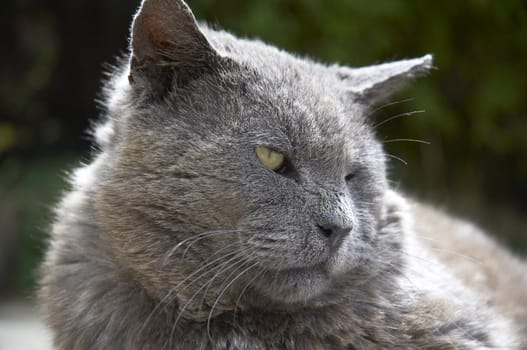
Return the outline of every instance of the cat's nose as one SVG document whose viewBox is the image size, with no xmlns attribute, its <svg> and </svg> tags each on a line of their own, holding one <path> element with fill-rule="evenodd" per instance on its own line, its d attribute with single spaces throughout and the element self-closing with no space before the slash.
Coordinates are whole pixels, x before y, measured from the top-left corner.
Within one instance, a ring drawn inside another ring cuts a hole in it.
<svg viewBox="0 0 527 350">
<path fill-rule="evenodd" d="M 344 240 L 347 235 L 349 235 L 353 228 L 351 224 L 342 224 L 326 223 L 324 224 L 319 224 L 318 227 L 320 231 L 323 236 L 330 240 L 333 246 L 339 246 L 342 241 Z"/>
</svg>

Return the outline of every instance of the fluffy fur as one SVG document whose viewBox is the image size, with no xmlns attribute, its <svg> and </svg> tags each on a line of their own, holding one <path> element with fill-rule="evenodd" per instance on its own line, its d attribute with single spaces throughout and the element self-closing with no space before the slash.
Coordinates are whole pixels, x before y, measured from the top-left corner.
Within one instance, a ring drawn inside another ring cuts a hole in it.
<svg viewBox="0 0 527 350">
<path fill-rule="evenodd" d="M 501 289 L 489 281 L 484 289 L 471 281 L 474 273 L 489 277 L 492 264 L 461 268 L 465 260 L 435 253 L 438 248 L 453 251 L 447 243 L 459 239 L 481 253 L 474 258 L 487 260 L 495 250 L 502 272 L 510 272 L 520 286 L 527 286 L 525 267 L 478 232 L 435 211 L 409 201 L 387 187 L 384 153 L 367 118 L 369 107 L 387 96 L 405 82 L 430 68 L 431 56 L 356 69 L 324 65 L 291 55 L 257 41 L 238 39 L 228 33 L 197 25 L 188 7 L 180 0 L 145 0 L 133 23 L 130 59 L 114 73 L 107 89 L 107 116 L 94 133 L 99 150 L 91 163 L 77 170 L 72 179 L 72 188 L 59 205 L 43 270 L 40 297 L 58 349 L 520 349 L 520 327 L 527 325 L 525 295 L 510 286 L 500 277 Z M 263 167 L 253 152 L 258 144 L 286 154 L 288 171 L 279 174 Z"/>
</svg>

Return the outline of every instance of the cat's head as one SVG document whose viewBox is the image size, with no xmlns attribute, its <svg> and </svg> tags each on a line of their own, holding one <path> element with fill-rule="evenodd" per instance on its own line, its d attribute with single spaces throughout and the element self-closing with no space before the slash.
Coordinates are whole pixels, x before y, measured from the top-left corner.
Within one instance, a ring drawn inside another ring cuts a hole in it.
<svg viewBox="0 0 527 350">
<path fill-rule="evenodd" d="M 145 0 L 133 22 L 130 62 L 113 80 L 108 99 L 108 120 L 97 132 L 104 159 L 95 198 L 98 217 L 103 234 L 116 257 L 154 295 L 161 297 L 171 293 L 169 298 L 190 305 L 203 299 L 210 304 L 220 296 L 218 305 L 250 291 L 270 300 L 287 303 L 303 302 L 323 294 L 344 274 L 367 270 L 376 257 L 377 231 L 387 185 L 384 154 L 380 143 L 375 139 L 367 115 L 368 106 L 381 100 L 406 81 L 430 68 L 431 56 L 356 69 L 337 66 L 326 66 L 293 56 L 256 41 L 239 40 L 229 34 L 198 26 L 188 7 L 181 0 Z"/>
</svg>

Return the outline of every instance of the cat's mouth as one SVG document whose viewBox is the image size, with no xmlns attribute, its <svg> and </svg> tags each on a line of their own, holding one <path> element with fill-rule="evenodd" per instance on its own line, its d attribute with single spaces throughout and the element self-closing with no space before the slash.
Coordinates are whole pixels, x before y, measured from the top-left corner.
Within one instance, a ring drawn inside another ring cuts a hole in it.
<svg viewBox="0 0 527 350">
<path fill-rule="evenodd" d="M 372 254 L 368 245 L 354 245 L 352 249 L 342 249 L 313 264 L 305 266 L 298 266 L 279 269 L 270 268 L 254 281 L 253 287 L 262 294 L 276 302 L 291 304 L 309 302 L 314 302 L 318 299 L 327 299 L 325 296 L 332 294 L 342 278 L 342 275 L 351 273 L 354 277 L 354 283 L 361 283 L 371 277 L 374 270 L 371 267 L 372 263 L 367 257 Z"/>
</svg>

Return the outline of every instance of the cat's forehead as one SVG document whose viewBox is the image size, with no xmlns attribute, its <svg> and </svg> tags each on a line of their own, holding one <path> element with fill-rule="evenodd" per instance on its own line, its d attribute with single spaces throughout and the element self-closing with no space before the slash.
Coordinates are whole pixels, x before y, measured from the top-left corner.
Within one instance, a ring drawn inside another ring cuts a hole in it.
<svg viewBox="0 0 527 350">
<path fill-rule="evenodd" d="M 361 148 L 367 127 L 360 108 L 352 108 L 344 103 L 338 95 L 324 93 L 323 78 L 317 80 L 310 77 L 296 76 L 287 70 L 280 75 L 272 75 L 263 76 L 249 88 L 248 100 L 244 102 L 250 104 L 252 110 L 247 119 L 247 128 L 257 137 L 249 141 L 260 143 L 283 150 L 292 152 L 296 158 L 307 163 L 317 159 L 317 166 L 333 167 L 340 163 L 347 163 Z"/>
<path fill-rule="evenodd" d="M 322 141 L 329 139 L 335 141 L 358 130 L 364 128 L 363 111 L 360 105 L 353 105 L 340 86 L 336 75 L 328 74 L 327 67 L 306 59 L 301 59 L 276 48 L 257 41 L 239 39 L 226 32 L 211 31 L 205 27 L 204 31 L 213 46 L 224 56 L 231 58 L 253 74 L 239 74 L 239 83 L 247 89 L 243 93 L 247 99 L 246 103 L 253 105 L 244 107 L 254 111 L 252 122 L 264 128 L 281 132 L 297 145 L 323 145 Z"/>
<path fill-rule="evenodd" d="M 361 119 L 361 115 L 351 113 L 336 95 L 327 95 L 322 92 L 323 88 L 309 79 L 270 76 L 255 83 L 257 85 L 253 91 L 262 102 L 260 113 L 255 118 L 262 118 L 261 124 L 273 128 L 279 128 L 296 143 L 313 138 L 319 139 L 333 136 L 337 137 L 352 129 L 352 125 Z"/>
</svg>

